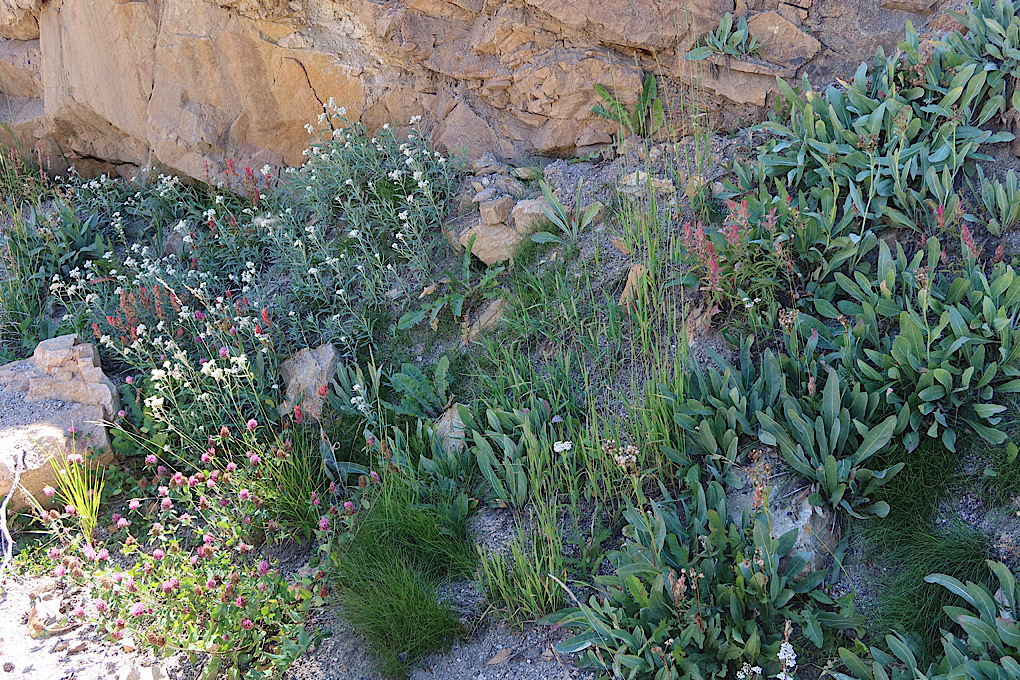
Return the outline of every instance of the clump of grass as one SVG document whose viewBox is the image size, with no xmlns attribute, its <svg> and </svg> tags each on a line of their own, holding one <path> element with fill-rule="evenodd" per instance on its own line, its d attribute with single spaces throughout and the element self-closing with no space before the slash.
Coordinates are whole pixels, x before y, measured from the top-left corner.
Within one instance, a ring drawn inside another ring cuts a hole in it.
<svg viewBox="0 0 1020 680">
<path fill-rule="evenodd" d="M 909 455 L 901 449 L 888 455 L 890 465 L 901 460 L 907 465 L 884 489 L 883 499 L 890 503 L 891 511 L 885 519 L 867 525 L 866 535 L 881 552 L 884 561 L 891 565 L 890 572 L 881 585 L 879 629 L 917 635 L 928 658 L 933 660 L 940 650 L 940 626 L 944 623 L 943 606 L 959 604 L 957 596 L 941 586 L 925 582 L 925 577 L 934 572 L 947 574 L 962 581 L 988 582 L 989 573 L 985 563 L 990 545 L 989 537 L 954 518 L 944 525 L 936 525 L 940 501 L 951 493 L 958 456 L 937 442 L 923 445 Z"/>
<path fill-rule="evenodd" d="M 548 502 L 536 501 L 532 515 L 534 525 L 529 528 L 518 526 L 517 535 L 511 544 L 509 554 L 479 549 L 481 557 L 482 581 L 490 602 L 504 611 L 510 621 L 534 621 L 557 610 L 562 604 L 563 591 L 560 585 L 566 578 L 566 562 L 563 551 L 563 538 L 557 525 L 558 505 L 554 499 Z"/>
<path fill-rule="evenodd" d="M 432 652 L 446 649 L 465 632 L 457 614 L 449 605 L 438 600 L 437 587 L 441 582 L 471 574 L 475 561 L 472 547 L 465 537 L 463 527 L 447 527 L 434 509 L 416 503 L 411 489 L 398 478 L 392 477 L 383 487 L 340 562 L 340 596 L 346 617 L 370 642 L 383 670 L 391 677 L 404 677 L 410 667 Z"/>
</svg>

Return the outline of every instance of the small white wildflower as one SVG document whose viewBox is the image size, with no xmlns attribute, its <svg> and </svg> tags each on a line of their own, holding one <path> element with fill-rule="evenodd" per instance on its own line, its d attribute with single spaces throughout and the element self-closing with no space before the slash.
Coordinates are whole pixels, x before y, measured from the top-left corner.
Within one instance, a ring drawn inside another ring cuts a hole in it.
<svg viewBox="0 0 1020 680">
<path fill-rule="evenodd" d="M 573 446 L 572 441 L 556 441 L 553 445 L 554 452 L 559 453 L 563 453 L 571 450 Z"/>
</svg>

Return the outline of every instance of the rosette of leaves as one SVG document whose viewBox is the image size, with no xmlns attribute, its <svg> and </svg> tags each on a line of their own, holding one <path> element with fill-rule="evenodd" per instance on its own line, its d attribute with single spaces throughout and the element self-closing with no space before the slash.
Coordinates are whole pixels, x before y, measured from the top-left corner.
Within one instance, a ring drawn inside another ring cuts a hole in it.
<svg viewBox="0 0 1020 680">
<path fill-rule="evenodd" d="M 819 400 L 809 393 L 801 397 L 785 396 L 775 418 L 770 414 L 758 413 L 761 430 L 759 437 L 766 445 L 777 446 L 786 460 L 796 471 L 814 482 L 816 491 L 808 498 L 813 505 L 827 504 L 860 519 L 870 514 L 885 517 L 891 509 L 885 501 L 871 502 L 869 497 L 903 468 L 903 463 L 878 471 L 863 467 L 865 461 L 888 445 L 893 436 L 897 419 L 893 414 L 872 426 L 880 412 L 880 394 L 863 392 L 858 385 L 850 386 L 830 367 Z"/>
<path fill-rule="evenodd" d="M 466 438 L 483 477 L 490 487 L 492 503 L 500 506 L 523 507 L 531 495 L 547 490 L 546 484 L 555 476 L 549 472 L 556 462 L 553 457 L 554 434 L 552 409 L 547 401 L 539 400 L 530 407 L 511 411 L 487 408 L 483 421 L 465 407 L 459 405 L 458 412 L 465 428 Z"/>
<path fill-rule="evenodd" d="M 998 264 L 988 276 L 974 265 L 946 286 L 948 278 L 917 271 L 902 278 L 902 293 L 893 294 L 891 269 L 878 287 L 878 303 L 865 307 L 864 323 L 854 328 L 851 340 L 863 344 L 850 368 L 867 392 L 883 395 L 888 408 L 898 413 L 896 431 L 909 451 L 917 447 L 921 434 L 940 439 L 947 448 L 955 450 L 958 427 L 962 425 L 992 444 L 1002 444 L 1007 436 L 997 427 L 1007 406 L 995 402 L 1006 394 L 1020 392 L 1020 280 L 1010 265 Z M 879 335 L 870 307 L 877 314 L 881 304 L 888 333 Z M 848 287 L 856 298 L 874 298 L 874 289 Z"/>
<path fill-rule="evenodd" d="M 648 74 L 643 83 L 637 105 L 633 111 L 627 112 L 625 105 L 603 85 L 595 85 L 594 89 L 604 102 L 593 107 L 592 112 L 598 116 L 617 123 L 631 135 L 650 136 L 659 131 L 665 123 L 665 119 L 662 100 L 658 96 L 657 81 L 654 74 Z"/>
<path fill-rule="evenodd" d="M 794 530 L 777 539 L 770 537 L 764 515 L 751 519 L 745 510 L 742 528 L 728 513 L 723 487 L 715 481 L 702 484 L 697 465 L 685 477 L 690 493 L 651 504 L 649 511 L 631 505 L 626 511 L 625 539 L 620 549 L 609 554 L 614 573 L 596 579 L 602 594 L 546 619 L 547 623 L 578 629 L 580 633 L 557 646 L 561 653 L 581 653 L 581 662 L 598 670 L 602 677 L 625 677 L 641 680 L 656 678 L 731 678 L 745 664 L 760 666 L 768 678 L 780 671 L 777 658 L 786 621 L 798 623 L 805 639 L 818 648 L 824 643 L 823 627 L 850 627 L 860 622 L 850 611 L 833 612 L 834 601 L 819 588 L 826 572 L 815 572 L 793 580 L 806 564 L 806 555 L 790 554 L 798 533 Z"/>
<path fill-rule="evenodd" d="M 734 28 L 734 16 L 728 11 L 722 17 L 719 24 L 715 30 L 708 33 L 705 38 L 705 45 L 696 48 L 687 53 L 685 58 L 689 60 L 702 60 L 714 54 L 726 54 L 740 59 L 744 57 L 758 54 L 762 49 L 755 35 L 750 32 L 747 22 L 746 17 L 740 17 Z"/>
<path fill-rule="evenodd" d="M 837 680 L 1011 680 L 1020 678 L 1020 629 L 1014 616 L 1019 615 L 1016 578 L 1007 566 L 1000 562 L 988 560 L 987 564 L 1000 584 L 996 592 L 984 585 L 972 582 L 963 583 L 948 575 L 932 574 L 925 578 L 927 582 L 941 585 L 962 598 L 970 607 L 946 606 L 944 611 L 956 625 L 950 630 L 943 630 L 942 642 L 944 655 L 922 672 L 906 638 L 892 635 L 886 637 L 887 651 L 873 646 L 870 651 L 871 664 L 866 663 L 858 653 L 867 652 L 859 642 L 857 650 L 840 649 L 839 654 L 848 672 L 833 672 Z"/>
<path fill-rule="evenodd" d="M 690 454 L 704 456 L 703 465 L 713 478 L 739 488 L 740 480 L 730 469 L 741 460 L 740 445 L 758 434 L 758 412 L 769 410 L 776 402 L 785 385 L 782 366 L 772 350 L 766 350 L 757 367 L 752 360 L 753 337 L 749 336 L 741 342 L 739 367 L 732 365 L 711 349 L 706 350 L 715 365 L 704 370 L 692 354 L 689 358 L 689 373 L 684 400 L 675 399 L 674 421 L 686 434 L 684 453 L 667 447 L 663 451 L 676 465 L 690 465 Z M 659 386 L 663 393 L 667 393 L 665 386 Z"/>
<path fill-rule="evenodd" d="M 1011 133 L 990 131 L 980 128 L 1003 108 L 995 73 L 984 59 L 978 60 L 957 50 L 956 42 L 936 43 L 933 53 L 921 52 L 917 33 L 908 22 L 906 38 L 898 47 L 903 56 L 887 57 L 880 48 L 872 66 L 862 63 L 845 89 L 831 85 L 823 93 L 814 90 L 805 78 L 799 93 L 780 79 L 778 84 L 789 106 L 788 115 L 782 122 L 777 117 L 759 126 L 775 135 L 763 147 L 760 159 L 765 177 L 784 177 L 792 193 L 807 192 L 813 202 L 821 201 L 825 191 L 831 191 L 834 204 L 842 208 L 841 225 L 858 219 L 879 220 L 920 231 L 931 219 L 935 206 L 942 204 L 945 210 L 959 200 L 951 191 L 957 172 L 969 161 L 988 158 L 978 151 L 981 144 L 1013 140 Z"/>
</svg>

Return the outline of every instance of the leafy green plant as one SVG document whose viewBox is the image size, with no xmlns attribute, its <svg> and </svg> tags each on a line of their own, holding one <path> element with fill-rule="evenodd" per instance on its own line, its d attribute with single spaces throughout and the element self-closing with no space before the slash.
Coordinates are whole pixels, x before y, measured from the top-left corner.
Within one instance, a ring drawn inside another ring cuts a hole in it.
<svg viewBox="0 0 1020 680">
<path fill-rule="evenodd" d="M 617 98 L 604 86 L 597 84 L 593 87 L 604 103 L 598 104 L 592 109 L 593 113 L 618 124 L 631 135 L 650 136 L 659 131 L 665 123 L 665 119 L 662 101 L 658 96 L 658 84 L 654 74 L 648 74 L 645 78 L 636 108 L 632 112 L 628 112 L 622 102 Z"/>
<path fill-rule="evenodd" d="M 733 15 L 728 11 L 721 19 L 719 24 L 715 30 L 708 33 L 705 38 L 705 45 L 696 48 L 686 53 L 686 60 L 703 60 L 714 54 L 726 54 L 740 59 L 744 57 L 758 54 L 761 50 L 761 46 L 754 35 L 750 33 L 747 22 L 746 17 L 740 17 L 735 28 Z"/>
<path fill-rule="evenodd" d="M 471 253 L 476 237 L 473 234 L 461 258 L 459 272 L 447 272 L 442 282 L 446 284 L 447 290 L 444 294 L 423 304 L 418 310 L 406 312 L 398 319 L 397 330 L 403 330 L 414 327 L 427 319 L 433 331 L 437 331 L 439 327 L 439 315 L 447 308 L 455 320 L 462 319 L 467 329 L 468 315 L 473 306 L 482 301 L 497 298 L 500 294 L 497 284 L 498 277 L 506 268 L 501 265 L 487 267 L 482 275 L 476 279 L 472 271 Z M 423 298 L 434 293 L 437 285 L 430 285 L 418 298 Z"/>
<path fill-rule="evenodd" d="M 828 504 L 858 518 L 873 514 L 883 517 L 889 513 L 889 505 L 882 501 L 872 502 L 871 495 L 902 469 L 902 464 L 878 471 L 863 467 L 863 463 L 886 446 L 892 440 L 897 420 L 893 414 L 873 425 L 880 403 L 880 394 L 862 392 L 859 386 L 846 384 L 834 369 L 829 368 L 819 403 L 811 394 L 796 399 L 788 394 L 783 399 L 776 418 L 760 411 L 757 415 L 761 428 L 759 437 L 766 445 L 777 446 L 786 460 L 796 471 L 814 482 L 816 490 L 809 499 L 813 505 Z"/>
<path fill-rule="evenodd" d="M 548 184 L 541 180 L 539 182 L 545 201 L 542 206 L 542 210 L 549 222 L 559 230 L 560 234 L 554 234 L 548 231 L 540 231 L 530 237 L 536 243 L 545 243 L 549 242 L 562 243 L 566 241 L 572 245 L 576 245 L 582 232 L 590 225 L 602 208 L 601 204 L 593 203 L 582 211 L 581 194 L 583 181 L 579 181 L 573 211 L 569 211 L 552 191 Z"/>
<path fill-rule="evenodd" d="M 859 643 L 856 650 L 840 649 L 840 656 L 849 673 L 835 672 L 831 674 L 838 680 L 940 680 L 954 678 L 969 680 L 997 680 L 1020 677 L 1020 629 L 1014 617 L 1019 610 L 1015 576 L 1004 563 L 988 560 L 987 565 L 999 582 L 999 590 L 994 592 L 986 585 L 969 581 L 965 584 L 953 577 L 938 573 L 927 576 L 924 581 L 942 586 L 964 600 L 970 607 L 946 606 L 944 612 L 956 625 L 950 630 L 944 630 L 942 640 L 944 656 L 926 669 L 922 669 L 907 639 L 898 635 L 889 635 L 884 639 L 889 651 L 875 647 L 870 648 L 871 667 L 858 654 L 869 650 Z M 966 637 L 958 635 L 955 630 L 962 630 Z"/>
<path fill-rule="evenodd" d="M 709 348 L 708 354 L 717 367 L 702 368 L 696 357 L 689 357 L 689 374 L 682 399 L 675 399 L 675 422 L 686 434 L 684 451 L 666 450 L 665 454 L 678 465 L 689 464 L 689 454 L 704 456 L 703 464 L 716 480 L 739 486 L 736 476 L 731 474 L 732 467 L 740 462 L 744 452 L 740 449 L 757 436 L 759 430 L 758 413 L 771 410 L 785 386 L 780 362 L 771 350 L 766 350 L 757 368 L 752 360 L 753 337 L 748 336 L 741 342 L 739 365 L 735 366 Z M 660 386 L 660 391 L 667 392 L 665 386 Z"/>
<path fill-rule="evenodd" d="M 1008 141 L 1014 136 L 1004 132 L 993 133 L 980 127 L 1002 108 L 1001 73 L 986 60 L 966 56 L 956 43 L 981 40 L 972 34 L 935 45 L 934 53 L 922 52 L 916 31 L 908 24 L 906 38 L 898 46 L 904 57 L 886 57 L 880 49 L 873 66 L 862 64 L 845 90 L 831 86 L 823 93 L 813 90 L 805 79 L 800 95 L 784 82 L 778 83 L 790 107 L 787 121 L 771 120 L 759 126 L 775 135 L 761 148 L 762 177 L 785 177 L 792 193 L 806 192 L 806 203 L 829 202 L 840 231 L 853 220 L 883 220 L 894 226 L 919 230 L 955 214 L 959 201 L 951 191 L 958 171 L 969 161 L 988 158 L 978 151 L 981 144 Z"/>
<path fill-rule="evenodd" d="M 896 432 L 910 451 L 918 445 L 921 433 L 934 438 L 940 437 L 947 448 L 955 450 L 958 426 L 964 425 L 990 443 L 1002 444 L 1007 436 L 997 427 L 1007 406 L 994 401 L 1020 389 L 1020 329 L 1016 328 L 1020 307 L 1020 281 L 1012 267 L 999 263 L 988 276 L 975 266 L 951 281 L 920 266 L 920 254 L 897 276 L 898 268 L 884 248 L 880 256 L 877 286 L 859 275 L 855 283 L 841 277 L 841 285 L 863 304 L 864 320 L 847 335 L 849 366 L 867 393 L 884 395 L 885 408 L 897 414 Z M 880 336 L 876 329 L 879 313 L 897 330 Z M 938 243 L 929 242 L 929 262 L 938 261 Z"/>
<path fill-rule="evenodd" d="M 796 540 L 796 530 L 776 539 L 770 538 L 765 517 L 751 518 L 745 510 L 742 530 L 728 513 L 723 487 L 713 480 L 702 486 L 698 467 L 692 467 L 685 477 L 690 493 L 680 498 L 653 502 L 650 510 L 632 506 L 625 511 L 624 544 L 609 555 L 615 573 L 596 579 L 606 594 L 547 618 L 547 622 L 579 629 L 580 634 L 557 645 L 560 652 L 580 652 L 583 664 L 597 668 L 603 677 L 662 678 L 731 678 L 744 667 L 760 666 L 764 676 L 774 676 L 783 666 L 778 653 L 790 640 L 788 624 L 797 623 L 805 640 L 820 648 L 824 640 L 823 627 L 847 627 L 859 624 L 861 618 L 828 610 L 836 603 L 819 588 L 825 574 L 819 571 L 793 580 L 806 564 L 806 556 L 790 552 Z"/>
<path fill-rule="evenodd" d="M 399 372 L 391 375 L 389 383 L 400 398 L 400 405 L 393 409 L 400 414 L 422 418 L 437 418 L 452 402 L 448 375 L 450 362 L 448 356 L 442 356 L 434 368 L 431 377 L 427 377 L 417 366 L 407 363 L 403 364 Z"/>
<path fill-rule="evenodd" d="M 997 179 L 985 177 L 982 168 L 978 165 L 978 172 L 981 200 L 989 219 L 986 226 L 993 235 L 999 236 L 1002 232 L 1007 231 L 1020 221 L 1020 183 L 1014 170 L 1010 169 L 1007 174 L 1005 185 Z"/>
</svg>

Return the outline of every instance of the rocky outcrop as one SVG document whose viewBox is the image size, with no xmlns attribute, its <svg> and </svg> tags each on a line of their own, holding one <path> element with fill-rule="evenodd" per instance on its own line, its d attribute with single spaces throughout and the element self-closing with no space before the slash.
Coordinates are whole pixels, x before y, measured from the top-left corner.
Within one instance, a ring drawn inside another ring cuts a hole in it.
<svg viewBox="0 0 1020 680">
<path fill-rule="evenodd" d="M 249 164 L 299 164 L 308 138 L 304 126 L 313 123 L 331 97 L 370 127 L 424 113 L 440 146 L 472 156 L 490 148 L 508 159 L 526 153 L 565 155 L 608 141 L 618 126 L 593 115 L 596 83 L 607 85 L 628 108 L 634 105 L 645 74 L 655 70 L 674 128 L 681 132 L 688 121 L 692 95 L 718 124 L 733 124 L 759 117 L 776 92 L 775 77 L 795 79 L 804 73 L 829 80 L 872 54 L 878 45 L 893 49 L 908 17 L 921 27 L 943 0 L 800 0 L 632 0 L 622 3 L 599 0 L 31 0 L 0 0 L 0 113 L 24 154 L 41 139 L 44 155 L 104 161 L 126 174 L 153 163 L 200 178 L 229 158 Z M 764 50 L 755 58 L 686 62 L 681 56 L 727 12 L 746 15 Z"/>
<path fill-rule="evenodd" d="M 95 347 L 81 342 L 74 334 L 40 342 L 30 359 L 0 366 L 0 498 L 9 492 L 16 468 L 24 463 L 20 484 L 31 496 L 44 505 L 51 501 L 42 493 L 45 486 L 57 486 L 50 459 L 64 460 L 72 451 L 83 455 L 90 449 L 98 454 L 93 460 L 103 465 L 112 462 L 114 457 L 105 424 L 116 418 L 120 403 L 115 387 L 103 373 Z M 13 497 L 9 507 L 13 510 L 29 507 L 32 501 L 20 491 Z"/>
</svg>

